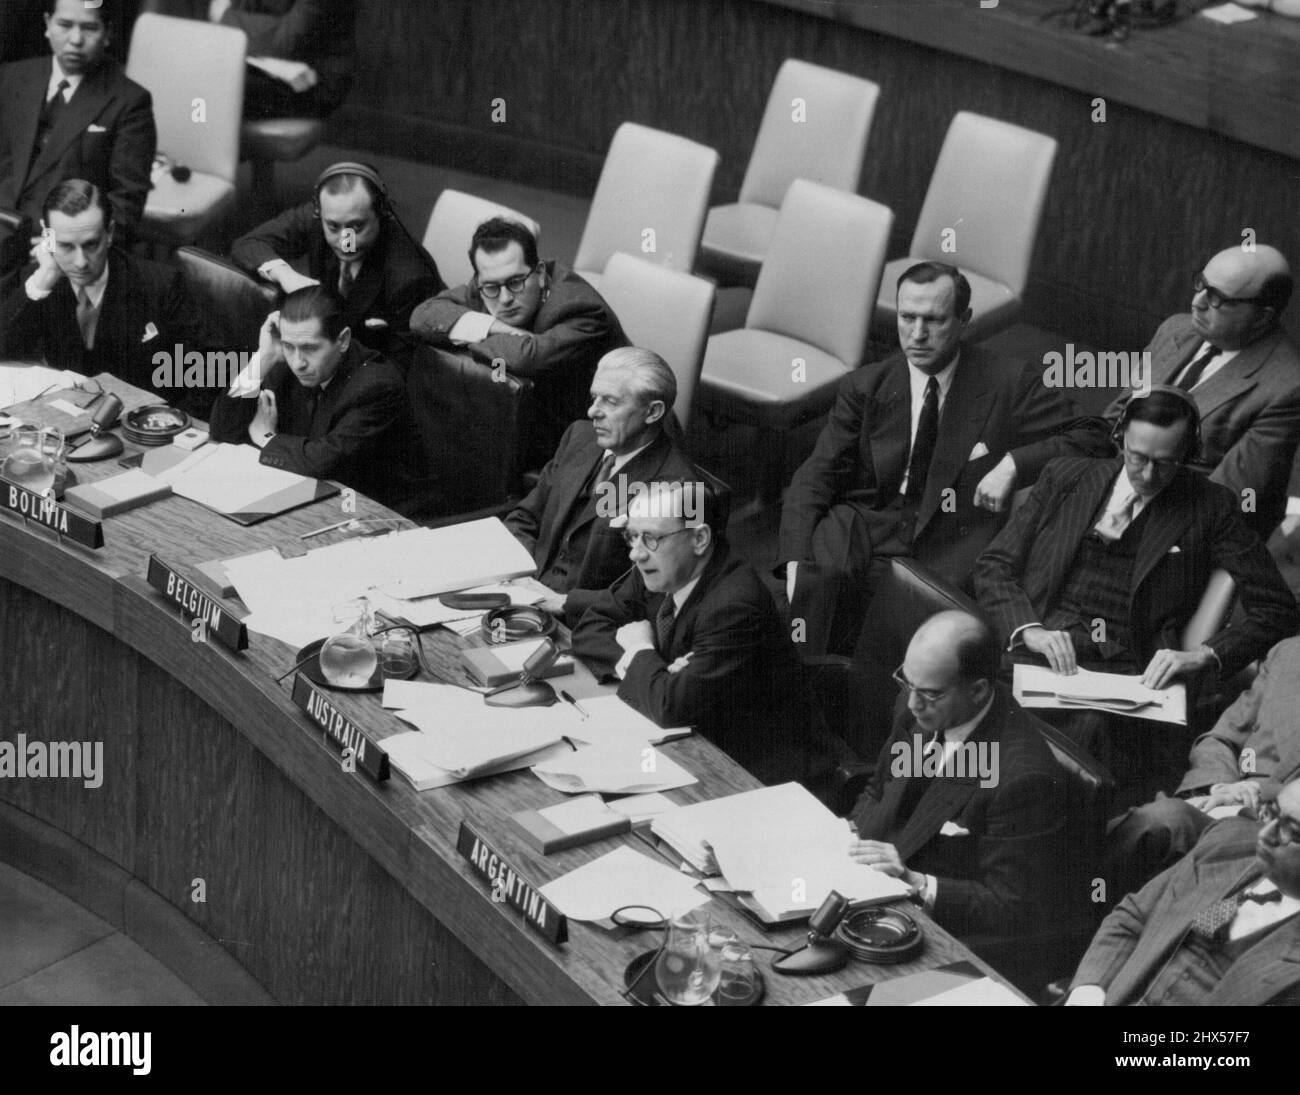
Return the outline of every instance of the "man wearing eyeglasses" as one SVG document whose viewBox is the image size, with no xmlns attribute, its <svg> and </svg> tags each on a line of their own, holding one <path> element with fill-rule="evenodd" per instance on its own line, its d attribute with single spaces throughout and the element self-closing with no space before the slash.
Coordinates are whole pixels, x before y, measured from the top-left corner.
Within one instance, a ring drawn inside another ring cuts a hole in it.
<svg viewBox="0 0 1300 1095">
<path fill-rule="evenodd" d="M 1049 463 L 1026 501 L 975 564 L 975 591 L 1014 656 L 1072 675 L 1078 667 L 1141 676 L 1144 684 L 1157 689 L 1214 669 L 1226 679 L 1300 627 L 1300 610 L 1263 544 L 1243 520 L 1233 495 L 1184 466 L 1194 457 L 1199 414 L 1193 401 L 1180 389 L 1155 387 L 1145 396 L 1131 400 L 1116 432 L 1123 455 L 1107 460 L 1060 459 Z M 1143 801 L 1176 779 L 1182 750 L 1171 727 L 1161 733 L 1117 732 L 1108 716 L 1092 712 L 1045 712 L 1080 745 L 1109 766 L 1121 780 L 1119 807 Z M 1227 569 L 1236 583 L 1244 619 L 1224 627 L 1196 650 L 1180 650 L 1180 637 L 1215 567 Z"/>
<path fill-rule="evenodd" d="M 633 569 L 610 588 L 597 595 L 573 633 L 573 650 L 599 678 L 619 680 L 618 695 L 661 727 L 693 726 L 765 783 L 815 779 L 829 769 L 829 755 L 814 744 L 810 707 L 796 653 L 771 597 L 754 568 L 731 552 L 722 534 L 727 522 L 716 495 L 704 482 L 653 483 L 629 503 L 625 532 Z"/>
<path fill-rule="evenodd" d="M 1132 809 L 1108 832 L 1104 873 L 1112 900 L 1131 892 L 1185 855 L 1214 820 L 1257 808 L 1262 788 L 1277 771 L 1280 756 L 1300 755 L 1300 637 L 1291 637 L 1274 646 L 1250 685 L 1219 718 L 1211 730 L 1196 740 L 1190 755 L 1190 766 L 1172 796 L 1160 795 L 1154 801 Z"/>
<path fill-rule="evenodd" d="M 1030 938 L 1049 925 L 1058 926 L 1066 912 L 1065 777 L 1034 722 L 995 681 L 1001 656 L 997 639 L 987 623 L 966 612 L 948 611 L 931 616 L 915 633 L 895 677 L 902 690 L 891 735 L 880 754 L 871 781 L 850 814 L 859 838 L 849 847 L 852 858 L 908 883 L 914 896 L 937 920 L 1004 973 L 1025 976 L 1036 959 Z M 918 772 L 915 758 L 933 751 L 936 758 Z"/>
<path fill-rule="evenodd" d="M 1128 894 L 1101 924 L 1073 979 L 1067 1005 L 1300 1005 L 1300 836 L 1300 769 L 1293 754 L 1282 775 L 1263 789 L 1258 820 L 1227 819 L 1209 828 L 1191 853 L 1134 894 Z"/>
<path fill-rule="evenodd" d="M 1251 251 L 1238 246 L 1217 253 L 1193 278 L 1191 310 L 1165 320 L 1150 343 L 1152 383 L 1175 385 L 1190 393 L 1201 413 L 1202 446 L 1194 468 L 1230 489 L 1237 497 L 1246 519 L 1266 542 L 1285 513 L 1288 483 L 1300 437 L 1300 352 L 1279 324 L 1292 292 L 1293 280 L 1287 260 L 1276 248 L 1256 244 Z M 1132 393 L 1126 393 L 1111 403 L 1106 416 L 1117 422 Z"/>
<path fill-rule="evenodd" d="M 430 342 L 462 351 L 484 365 L 534 382 L 531 419 L 524 436 L 524 454 L 529 466 L 539 466 L 551 456 L 568 424 L 583 415 L 596 365 L 604 353 L 629 344 L 616 317 L 596 290 L 573 271 L 540 260 L 532 233 L 517 221 L 499 217 L 481 223 L 473 235 L 469 253 L 476 274 L 470 282 L 445 290 L 417 307 L 411 317 L 411 330 Z"/>
</svg>

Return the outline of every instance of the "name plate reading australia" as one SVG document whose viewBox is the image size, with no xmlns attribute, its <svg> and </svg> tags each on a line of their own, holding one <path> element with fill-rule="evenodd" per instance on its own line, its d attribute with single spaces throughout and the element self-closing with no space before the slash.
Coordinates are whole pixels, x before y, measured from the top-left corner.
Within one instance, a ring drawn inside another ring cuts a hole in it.
<svg viewBox="0 0 1300 1095">
<path fill-rule="evenodd" d="M 233 651 L 242 651 L 248 647 L 247 628 L 243 621 L 235 618 L 231 612 L 158 559 L 157 555 L 150 555 L 147 574 L 148 584 L 181 609 L 188 620 L 201 619 L 222 644 Z"/>
<path fill-rule="evenodd" d="M 333 702 L 305 676 L 300 673 L 295 678 L 292 699 L 325 734 L 326 740 L 337 748 L 340 753 L 350 750 L 357 767 L 378 783 L 390 779 L 389 756 L 350 718 L 337 709 Z"/>
<path fill-rule="evenodd" d="M 0 478 L 0 505 L 23 518 L 50 529 L 85 547 L 96 549 L 104 546 L 102 522 L 88 518 L 46 496 Z"/>
<path fill-rule="evenodd" d="M 488 843 L 468 822 L 462 821 L 458 832 L 457 849 L 469 863 L 474 871 L 490 884 L 492 901 L 510 905 L 521 913 L 525 922 L 531 929 L 554 945 L 567 942 L 567 919 L 530 884 L 522 876 L 519 871 Z"/>
</svg>

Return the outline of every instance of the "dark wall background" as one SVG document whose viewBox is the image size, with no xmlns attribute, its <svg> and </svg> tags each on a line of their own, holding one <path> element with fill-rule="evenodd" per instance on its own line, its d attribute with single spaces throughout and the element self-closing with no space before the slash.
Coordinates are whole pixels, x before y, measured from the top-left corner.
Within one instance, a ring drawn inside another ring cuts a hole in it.
<svg viewBox="0 0 1300 1095">
<path fill-rule="evenodd" d="M 906 248 L 947 123 L 958 109 L 975 110 L 1054 135 L 1061 144 L 1041 232 L 1029 297 L 1031 320 L 1081 340 L 1117 349 L 1140 349 L 1161 317 L 1189 306 L 1189 278 L 1211 252 L 1238 242 L 1247 226 L 1300 261 L 1300 163 L 1110 101 L 1105 125 L 1091 122 L 1091 96 L 988 65 L 752 0 L 359 0 L 362 63 L 352 95 L 332 126 L 336 139 L 345 143 L 590 195 L 605 147 L 618 124 L 627 119 L 673 131 L 716 147 L 722 156 L 715 198 L 734 200 L 772 80 L 782 60 L 791 55 L 867 77 L 882 87 L 861 191 L 896 210 L 895 254 Z M 506 100 L 505 124 L 490 120 L 495 98 Z M 1293 304 L 1289 318 L 1295 330 L 1300 313 Z"/>
</svg>

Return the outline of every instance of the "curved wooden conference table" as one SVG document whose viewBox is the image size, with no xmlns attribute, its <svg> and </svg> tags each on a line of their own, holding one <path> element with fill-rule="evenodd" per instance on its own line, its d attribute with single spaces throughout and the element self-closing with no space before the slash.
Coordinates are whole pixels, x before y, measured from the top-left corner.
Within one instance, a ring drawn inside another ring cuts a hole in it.
<svg viewBox="0 0 1300 1095">
<path fill-rule="evenodd" d="M 190 624 L 144 581 L 151 552 L 188 577 L 197 563 L 269 547 L 300 545 L 299 534 L 339 520 L 339 499 L 328 499 L 246 529 L 184 499 L 174 497 L 104 521 L 104 547 L 91 551 L 0 513 L 0 617 L 4 646 L 0 739 L 104 742 L 104 778 L 97 790 L 68 779 L 0 779 L 0 848 L 17 837 L 57 850 L 39 873 L 77 899 L 93 904 L 95 880 L 124 873 L 206 932 L 281 1003 L 620 1004 L 623 970 L 658 936 L 614 933 L 571 921 L 568 942 L 556 948 L 525 928 L 516 912 L 491 900 L 490 890 L 455 850 L 458 828 L 467 818 L 537 886 L 630 840 L 647 854 L 651 849 L 634 835 L 606 839 L 547 858 L 513 837 L 506 815 L 564 798 L 526 772 L 420 793 L 396 774 L 383 785 L 344 770 L 339 756 L 291 699 L 292 648 L 255 634 L 239 655 L 214 642 L 192 642 Z M 767 973 L 768 1003 L 797 1003 L 967 958 L 992 973 L 924 914 L 915 913 L 925 926 L 926 950 L 912 963 L 890 967 L 855 964 L 835 976 L 791 980 Z M 696 736 L 663 747 L 701 781 L 669 795 L 679 803 L 755 788 L 757 781 L 710 743 Z M 403 728 L 374 695 L 334 695 L 339 707 L 379 739 Z M 715 900 L 710 909 L 750 942 L 794 947 L 804 934 L 799 929 L 766 933 Z M 441 672 L 456 676 L 457 637 L 441 629 L 425 635 L 425 649 Z M 74 467 L 83 482 L 120 472 L 116 460 Z M 149 396 L 104 377 L 131 408 Z M 393 516 L 375 503 L 360 498 L 356 516 Z M 574 689 L 581 695 L 596 687 L 588 674 Z"/>
</svg>

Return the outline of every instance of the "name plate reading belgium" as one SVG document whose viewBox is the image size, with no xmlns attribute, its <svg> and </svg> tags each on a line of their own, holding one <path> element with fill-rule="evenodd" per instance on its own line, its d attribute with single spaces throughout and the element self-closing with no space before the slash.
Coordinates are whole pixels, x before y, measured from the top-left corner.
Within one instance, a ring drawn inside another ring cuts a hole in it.
<svg viewBox="0 0 1300 1095">
<path fill-rule="evenodd" d="M 390 779 L 389 756 L 379 748 L 354 721 L 337 709 L 333 702 L 306 677 L 298 673 L 293 688 L 292 699 L 325 733 L 326 740 L 337 748 L 340 753 L 350 750 L 357 767 L 378 783 Z"/>
<path fill-rule="evenodd" d="M 222 644 L 233 651 L 241 651 L 249 647 L 246 623 L 235 618 L 227 609 L 151 554 L 148 565 L 147 578 L 148 584 L 181 609 L 188 620 L 201 619 Z"/>
<path fill-rule="evenodd" d="M 0 504 L 6 509 L 26 519 L 56 532 L 83 546 L 93 549 L 101 548 L 104 544 L 102 523 L 83 516 L 66 506 L 55 501 L 51 497 L 34 492 L 0 477 Z"/>
<path fill-rule="evenodd" d="M 456 848 L 468 862 L 476 873 L 489 882 L 493 901 L 510 905 L 519 911 L 530 928 L 554 945 L 567 942 L 567 919 L 551 904 L 498 852 L 466 822 L 461 821 Z"/>
</svg>

